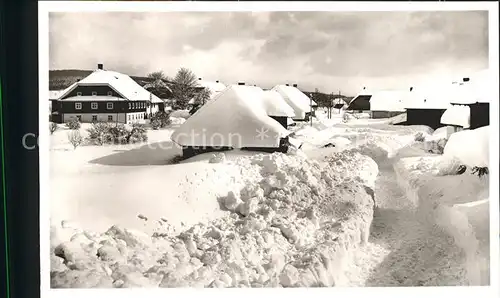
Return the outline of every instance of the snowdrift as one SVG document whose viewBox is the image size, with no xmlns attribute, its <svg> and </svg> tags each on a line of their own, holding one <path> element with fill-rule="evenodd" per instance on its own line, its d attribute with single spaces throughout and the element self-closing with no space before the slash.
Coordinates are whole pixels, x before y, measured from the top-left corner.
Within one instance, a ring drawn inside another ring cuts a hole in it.
<svg viewBox="0 0 500 298">
<path fill-rule="evenodd" d="M 164 229 L 150 235 L 116 226 L 101 234 L 77 230 L 71 239 L 53 248 L 51 255 L 51 287 L 272 287 L 309 287 L 342 285 L 344 279 L 343 272 L 350 251 L 367 242 L 373 213 L 373 193 L 366 185 L 372 177 L 361 179 L 363 168 L 373 167 L 373 161 L 357 152 L 336 153 L 322 162 L 282 154 L 260 155 L 236 160 L 233 164 L 241 166 L 241 177 L 260 177 L 257 183 L 250 181 L 239 191 L 231 191 L 225 196 L 219 197 L 220 206 L 228 211 L 228 216 L 213 221 L 208 224 L 198 224 L 188 228 L 178 235 L 171 233 L 164 222 Z"/>
<path fill-rule="evenodd" d="M 489 163 L 489 126 L 487 126 L 472 130 L 466 130 L 454 133 L 450 136 L 443 153 L 448 156 L 452 156 L 457 158 L 464 164 L 470 167 L 478 166 L 479 167 L 487 167 Z"/>
</svg>

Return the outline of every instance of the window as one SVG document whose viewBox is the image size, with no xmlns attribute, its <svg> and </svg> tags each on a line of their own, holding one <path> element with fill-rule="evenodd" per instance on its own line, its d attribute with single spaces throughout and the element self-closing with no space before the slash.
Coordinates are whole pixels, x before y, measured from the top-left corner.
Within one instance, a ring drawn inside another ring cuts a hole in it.
<svg viewBox="0 0 500 298">
<path fill-rule="evenodd" d="M 107 109 L 113 109 L 113 103 L 107 103 Z"/>
<path fill-rule="evenodd" d="M 98 109 L 98 103 L 93 102 L 92 104 L 91 102 L 91 109 Z"/>
<path fill-rule="evenodd" d="M 97 120 L 97 115 L 92 115 L 92 122 L 96 122 Z"/>
<path fill-rule="evenodd" d="M 107 96 L 112 96 L 112 91 L 108 91 L 107 94 Z"/>
<path fill-rule="evenodd" d="M 92 94 L 92 96 L 97 96 L 97 92 L 95 91 L 93 91 Z"/>
<path fill-rule="evenodd" d="M 132 105 L 133 104 L 129 103 L 129 109 L 132 109 Z"/>
<path fill-rule="evenodd" d="M 80 110 L 82 109 L 82 103 L 75 103 L 75 109 Z"/>
<path fill-rule="evenodd" d="M 82 120 L 81 115 L 78 115 L 76 116 L 79 122 L 81 122 L 81 118 Z"/>
<path fill-rule="evenodd" d="M 136 107 L 136 103 L 132 103 L 132 108 L 135 109 Z"/>
<path fill-rule="evenodd" d="M 112 115 L 108 115 L 108 121 L 113 121 L 113 116 Z"/>
<path fill-rule="evenodd" d="M 82 92 L 77 92 L 77 96 L 82 96 Z"/>
</svg>

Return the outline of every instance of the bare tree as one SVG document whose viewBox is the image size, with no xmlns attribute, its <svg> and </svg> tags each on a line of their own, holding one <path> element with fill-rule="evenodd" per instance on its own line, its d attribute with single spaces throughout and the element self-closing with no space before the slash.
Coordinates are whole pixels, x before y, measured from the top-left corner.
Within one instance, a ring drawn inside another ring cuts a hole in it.
<svg viewBox="0 0 500 298">
<path fill-rule="evenodd" d="M 75 150 L 79 145 L 81 145 L 83 141 L 83 138 L 78 130 L 73 130 L 69 132 L 68 133 L 68 139 L 69 141 L 73 146 Z"/>
<path fill-rule="evenodd" d="M 176 104 L 178 108 L 185 109 L 187 106 L 189 101 L 195 96 L 196 92 L 196 87 L 198 87 L 197 79 L 194 73 L 190 70 L 186 68 L 180 68 L 177 73 L 173 80 L 174 84 L 172 90 L 175 101 L 176 99 Z"/>
</svg>

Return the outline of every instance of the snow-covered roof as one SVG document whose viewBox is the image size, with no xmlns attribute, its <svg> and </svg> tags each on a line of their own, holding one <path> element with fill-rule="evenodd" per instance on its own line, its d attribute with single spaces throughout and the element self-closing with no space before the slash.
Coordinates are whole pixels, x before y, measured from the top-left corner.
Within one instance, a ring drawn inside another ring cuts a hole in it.
<svg viewBox="0 0 500 298">
<path fill-rule="evenodd" d="M 463 80 L 449 81 L 444 82 L 440 79 L 434 83 L 421 86 L 414 88 L 405 106 L 406 108 L 421 109 L 448 109 L 451 104 L 472 104 L 478 102 L 490 102 L 492 87 L 494 88 L 492 73 L 487 69 L 476 72 L 469 77 L 469 81 L 463 83 Z"/>
<path fill-rule="evenodd" d="M 226 85 L 223 84 L 219 82 L 215 82 L 203 80 L 198 80 L 199 87 L 200 86 L 206 88 L 210 90 L 212 94 L 215 93 L 222 92 L 225 88 L 226 90 Z"/>
<path fill-rule="evenodd" d="M 452 92 L 453 85 L 451 84 L 440 84 L 416 87 L 409 93 L 406 101 L 404 105 L 405 109 L 448 109 L 451 105 L 451 100 L 450 96 Z"/>
<path fill-rule="evenodd" d="M 60 96 L 64 90 L 49 90 L 49 100 L 54 100 L 59 99 Z"/>
<path fill-rule="evenodd" d="M 370 99 L 370 111 L 380 111 L 401 112 L 405 112 L 405 102 L 407 99 L 410 91 L 396 90 L 381 90 L 377 91 L 372 91 L 372 95 Z"/>
<path fill-rule="evenodd" d="M 273 119 L 269 117 L 261 104 L 255 104 L 255 101 L 261 100 L 259 97 L 259 91 L 255 87 L 232 85 L 222 92 L 215 98 L 203 106 L 173 133 L 171 139 L 176 143 L 185 146 L 228 146 L 236 148 L 247 147 L 279 147 L 280 138 L 287 136 L 290 132 Z"/>
<path fill-rule="evenodd" d="M 262 101 L 264 108 L 269 116 L 286 117 L 294 117 L 295 115 L 294 108 L 290 107 L 280 94 L 276 91 L 270 90 L 262 91 Z"/>
<path fill-rule="evenodd" d="M 127 100 L 134 101 L 151 101 L 154 103 L 162 103 L 162 100 L 142 87 L 140 85 L 127 75 L 118 72 L 106 70 L 96 70 L 83 79 L 73 84 L 65 90 L 61 96 L 62 98 L 78 86 L 85 86 L 108 85 Z"/>
<path fill-rule="evenodd" d="M 452 106 L 445 111 L 441 117 L 441 123 L 447 125 L 460 126 L 464 128 L 470 128 L 470 107 L 465 105 L 456 105 Z"/>
<path fill-rule="evenodd" d="M 311 105 L 311 102 L 313 106 L 317 106 L 317 103 L 312 100 L 302 92 L 298 88 L 284 85 L 277 85 L 270 90 L 276 91 L 280 94 L 290 107 L 294 108 L 295 114 L 294 119 L 301 119 L 305 118 L 305 114 L 311 111 L 310 103 Z"/>
<path fill-rule="evenodd" d="M 458 83 L 454 84 L 453 92 L 453 96 L 451 98 L 451 104 L 464 104 L 485 103 L 489 103 L 491 99 L 494 84 L 492 84 L 493 80 L 491 73 L 487 70 L 479 72 L 469 78 L 470 80 L 466 82 Z"/>
</svg>

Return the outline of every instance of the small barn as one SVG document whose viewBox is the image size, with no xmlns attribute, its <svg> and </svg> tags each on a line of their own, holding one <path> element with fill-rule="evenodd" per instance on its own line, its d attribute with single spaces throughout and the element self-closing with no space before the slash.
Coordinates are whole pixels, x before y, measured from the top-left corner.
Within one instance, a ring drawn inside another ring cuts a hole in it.
<svg viewBox="0 0 500 298">
<path fill-rule="evenodd" d="M 308 121 L 310 116 L 312 116 L 312 112 L 315 107 L 317 107 L 317 103 L 312 99 L 298 89 L 298 85 L 294 84 L 290 86 L 287 84 L 283 85 L 278 85 L 272 88 L 271 90 L 278 92 L 285 101 L 294 111 L 295 115 L 293 118 L 294 121 Z"/>
<path fill-rule="evenodd" d="M 280 123 L 268 116 L 263 104 L 262 88 L 240 85 L 231 85 L 212 100 L 204 105 L 182 124 L 171 136 L 172 141 L 182 147 L 184 159 L 198 154 L 210 152 L 229 150 L 235 148 L 247 150 L 272 152 L 276 151 L 287 152 L 287 138 L 290 132 L 285 129 Z"/>
<path fill-rule="evenodd" d="M 349 111 L 363 112 L 364 111 L 370 111 L 370 102 L 372 95 L 372 93 L 367 90 L 365 86 L 360 93 L 358 93 L 350 102 L 346 110 Z"/>
</svg>

